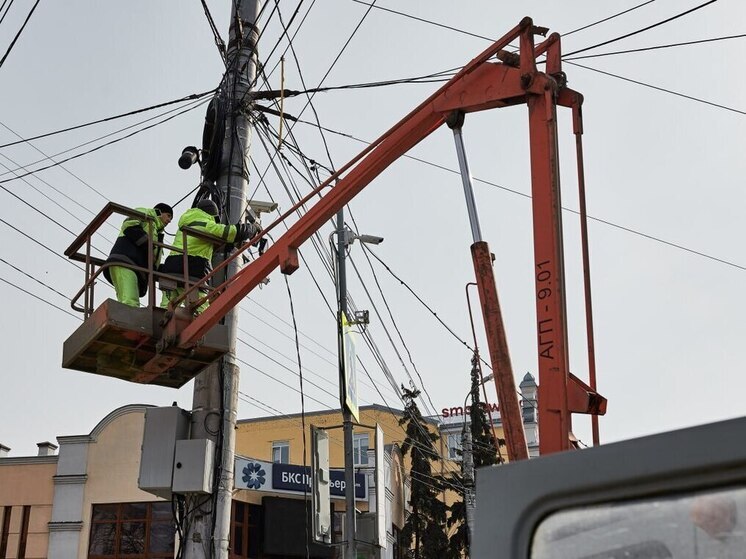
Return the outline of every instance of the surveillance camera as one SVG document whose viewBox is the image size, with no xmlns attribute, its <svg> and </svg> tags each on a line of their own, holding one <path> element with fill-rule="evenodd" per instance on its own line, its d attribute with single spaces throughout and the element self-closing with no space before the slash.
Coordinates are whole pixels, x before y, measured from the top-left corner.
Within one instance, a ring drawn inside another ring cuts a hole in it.
<svg viewBox="0 0 746 559">
<path fill-rule="evenodd" d="M 180 157 L 178 161 L 179 166 L 183 169 L 188 169 L 199 160 L 199 153 L 197 148 L 193 146 L 189 146 L 184 148 Z"/>
<path fill-rule="evenodd" d="M 362 234 L 357 237 L 362 242 L 368 244 L 372 244 L 377 245 L 383 242 L 384 238 L 382 237 L 372 235 Z"/>
<path fill-rule="evenodd" d="M 248 200 L 247 202 L 250 208 L 256 213 L 268 213 L 273 212 L 278 208 L 278 204 L 274 202 L 269 202 L 254 200 Z"/>
</svg>

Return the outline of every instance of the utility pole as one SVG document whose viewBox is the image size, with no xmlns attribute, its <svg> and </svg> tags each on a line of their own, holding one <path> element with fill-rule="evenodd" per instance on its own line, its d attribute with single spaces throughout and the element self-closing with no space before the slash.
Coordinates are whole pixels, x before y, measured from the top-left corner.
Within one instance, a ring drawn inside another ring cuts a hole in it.
<svg viewBox="0 0 746 559">
<path fill-rule="evenodd" d="M 346 550 L 345 559 L 356 559 L 356 542 L 355 491 L 353 448 L 353 430 L 352 415 L 345 403 L 346 399 L 345 388 L 345 370 L 344 333 L 342 316 L 347 314 L 347 293 L 345 260 L 347 247 L 347 234 L 344 223 L 344 209 L 340 209 L 337 215 L 337 278 L 338 300 L 338 342 L 340 389 L 340 396 L 343 418 L 345 473 L 345 499 L 346 509 L 345 514 Z"/>
<path fill-rule="evenodd" d="M 230 540 L 232 494 L 234 480 L 235 427 L 236 423 L 239 374 L 235 353 L 238 316 L 236 307 L 223 318 L 230 335 L 230 351 L 218 362 L 196 377 L 194 388 L 191 439 L 212 439 L 215 450 L 215 466 L 219 468 L 219 478 L 212 501 L 202 505 L 195 512 L 184 542 L 184 559 L 228 559 Z M 227 223 L 234 224 L 242 220 L 246 207 L 251 130 L 249 121 L 239 105 L 250 90 L 257 71 L 256 42 L 259 34 L 256 24 L 263 0 L 244 0 L 238 3 L 232 2 L 226 73 L 221 92 L 226 97 L 225 132 L 219 178 L 217 183 L 224 195 Z M 215 278 L 218 283 L 237 273 L 239 264 L 235 259 L 225 270 L 224 276 Z M 217 266 L 224 258 L 224 254 L 215 254 L 213 264 Z"/>
<path fill-rule="evenodd" d="M 464 495 L 465 517 L 467 528 L 469 547 L 473 541 L 474 523 L 474 518 L 476 505 L 475 484 L 472 437 L 471 427 L 465 425 L 462 434 L 462 472 L 464 483 Z"/>
</svg>

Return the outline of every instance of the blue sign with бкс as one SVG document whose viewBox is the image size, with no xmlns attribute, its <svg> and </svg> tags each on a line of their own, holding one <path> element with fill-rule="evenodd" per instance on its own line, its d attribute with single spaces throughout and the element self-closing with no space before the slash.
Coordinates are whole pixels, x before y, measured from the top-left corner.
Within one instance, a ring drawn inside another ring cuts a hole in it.
<svg viewBox="0 0 746 559">
<path fill-rule="evenodd" d="M 304 492 L 304 486 L 309 492 L 311 488 L 311 468 L 298 465 L 276 463 L 272 465 L 272 488 L 291 491 Z M 330 495 L 336 497 L 344 497 L 346 484 L 344 477 L 344 470 L 330 470 Z M 365 474 L 355 473 L 355 497 L 358 501 L 367 499 L 367 489 L 365 481 Z"/>
</svg>

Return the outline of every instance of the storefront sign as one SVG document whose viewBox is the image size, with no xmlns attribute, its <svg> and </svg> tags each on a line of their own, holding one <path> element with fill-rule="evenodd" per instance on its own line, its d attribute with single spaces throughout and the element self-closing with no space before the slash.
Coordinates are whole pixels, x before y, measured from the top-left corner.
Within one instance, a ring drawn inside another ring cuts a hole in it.
<svg viewBox="0 0 746 559">
<path fill-rule="evenodd" d="M 311 468 L 298 465 L 286 464 L 274 464 L 272 476 L 272 484 L 274 488 L 298 492 L 303 492 L 305 483 L 306 491 L 310 491 L 311 487 Z M 339 497 L 344 498 L 346 485 L 345 479 L 344 470 L 334 469 L 330 469 L 330 495 L 333 497 Z M 355 473 L 355 496 L 357 500 L 363 500 L 367 499 L 366 490 L 365 475 Z"/>
<path fill-rule="evenodd" d="M 467 405 L 466 407 L 460 406 L 456 406 L 448 408 L 442 408 L 441 413 L 444 418 L 467 415 L 470 414 L 471 406 Z M 489 409 L 493 414 L 499 412 L 498 404 L 494 403 L 489 403 Z M 485 403 L 479 403 L 484 409 L 486 413 L 487 407 Z"/>
<path fill-rule="evenodd" d="M 234 486 L 239 489 L 246 489 L 267 492 L 300 494 L 304 493 L 304 482 L 306 491 L 310 498 L 311 484 L 311 468 L 289 464 L 275 464 L 263 461 L 236 457 Z M 344 499 L 345 486 L 344 469 L 330 469 L 330 492 L 331 498 Z M 355 473 L 355 500 L 368 500 L 367 487 L 365 474 Z"/>
</svg>

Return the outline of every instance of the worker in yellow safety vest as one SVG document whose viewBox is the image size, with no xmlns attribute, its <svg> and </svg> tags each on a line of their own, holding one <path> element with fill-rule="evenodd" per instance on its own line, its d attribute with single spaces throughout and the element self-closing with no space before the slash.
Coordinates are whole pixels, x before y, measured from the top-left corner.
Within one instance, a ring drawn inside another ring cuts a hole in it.
<svg viewBox="0 0 746 559">
<path fill-rule="evenodd" d="M 156 238 L 158 242 L 163 242 L 163 231 L 173 218 L 173 209 L 168 204 L 158 203 L 152 208 L 134 208 L 139 212 L 154 218 L 151 226 L 149 220 L 129 217 L 122 224 L 119 235 L 113 246 L 106 263 L 119 263 L 148 269 L 148 257 L 149 243 L 153 243 Z M 103 273 L 105 277 L 114 286 L 118 302 L 135 307 L 140 307 L 140 298 L 147 294 L 148 284 L 148 275 L 145 271 L 136 270 L 123 266 L 114 265 L 105 268 Z M 156 270 L 160 261 L 161 251 L 160 247 L 153 245 L 153 265 Z"/>
<path fill-rule="evenodd" d="M 174 242 L 174 247 L 178 250 L 172 250 L 161 267 L 160 272 L 183 278 L 183 250 L 187 253 L 188 274 L 191 282 L 197 282 L 211 272 L 212 268 L 211 262 L 215 245 L 223 243 L 241 244 L 255 235 L 258 230 L 257 226 L 245 223 L 239 223 L 234 225 L 217 223 L 219 212 L 217 205 L 211 199 L 201 199 L 196 206 L 186 211 L 179 220 L 179 225 Z M 176 289 L 163 289 L 161 307 L 167 307 L 169 303 L 181 296 L 184 290 L 182 281 Z M 188 235 L 186 237 L 186 247 L 183 246 L 184 236 L 181 231 L 182 227 L 189 227 L 216 238 L 215 242 Z M 202 312 L 209 306 L 208 301 L 204 301 L 195 311 L 196 315 Z M 204 290 L 200 290 L 200 298 L 208 293 Z"/>
</svg>

